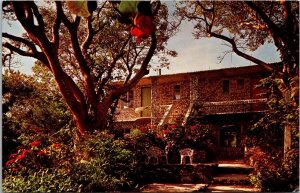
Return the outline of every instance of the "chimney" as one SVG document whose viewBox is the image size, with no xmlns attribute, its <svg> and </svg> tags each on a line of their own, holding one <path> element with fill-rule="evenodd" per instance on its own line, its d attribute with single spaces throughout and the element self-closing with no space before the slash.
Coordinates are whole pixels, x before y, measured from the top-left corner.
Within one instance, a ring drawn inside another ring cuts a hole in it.
<svg viewBox="0 0 300 193">
<path fill-rule="evenodd" d="M 161 73 L 161 69 L 158 69 L 158 74 L 160 77 Z"/>
</svg>

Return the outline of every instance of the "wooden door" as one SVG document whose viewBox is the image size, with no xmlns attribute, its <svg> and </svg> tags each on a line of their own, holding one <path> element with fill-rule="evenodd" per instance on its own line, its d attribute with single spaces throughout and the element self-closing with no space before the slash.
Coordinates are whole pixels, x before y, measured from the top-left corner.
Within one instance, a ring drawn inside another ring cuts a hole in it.
<svg viewBox="0 0 300 193">
<path fill-rule="evenodd" d="M 144 107 L 150 107 L 146 109 L 141 112 L 141 117 L 149 117 L 151 116 L 151 112 L 150 108 L 151 104 L 151 88 L 149 87 L 143 87 L 141 90 L 141 106 Z"/>
</svg>

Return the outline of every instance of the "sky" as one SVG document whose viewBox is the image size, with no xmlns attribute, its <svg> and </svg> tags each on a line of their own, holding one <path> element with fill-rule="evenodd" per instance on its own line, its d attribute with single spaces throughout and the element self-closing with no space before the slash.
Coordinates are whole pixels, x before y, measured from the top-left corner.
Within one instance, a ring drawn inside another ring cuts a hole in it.
<svg viewBox="0 0 300 193">
<path fill-rule="evenodd" d="M 247 60 L 235 54 L 227 54 L 220 64 L 218 57 L 223 56 L 225 51 L 230 49 L 228 46 L 224 45 L 224 41 L 220 40 L 216 38 L 210 38 L 194 39 L 192 34 L 193 26 L 190 22 L 183 22 L 178 33 L 174 37 L 170 38 L 169 42 L 167 47 L 178 52 L 178 56 L 174 58 L 170 58 L 170 64 L 169 69 L 162 69 L 162 74 L 168 74 L 184 72 L 189 72 L 198 71 L 209 70 L 242 66 L 255 65 Z M 280 58 L 275 46 L 272 44 L 265 44 L 258 49 L 254 52 L 247 53 L 262 60 L 266 62 L 276 62 L 280 60 Z"/>
<path fill-rule="evenodd" d="M 227 46 L 225 46 L 223 41 L 215 38 L 204 38 L 195 40 L 192 34 L 193 26 L 191 22 L 182 22 L 179 32 L 174 36 L 170 38 L 167 44 L 168 49 L 177 51 L 178 55 L 179 56 L 170 58 L 170 64 L 169 69 L 165 68 L 161 70 L 162 74 L 171 74 L 176 73 L 209 70 L 242 66 L 254 65 L 254 64 L 234 54 L 230 54 L 226 55 L 221 64 L 217 57 L 223 56 L 225 51 L 231 49 Z M 279 55 L 277 51 L 275 46 L 271 44 L 265 44 L 253 53 L 247 53 L 266 62 L 276 62 L 280 60 Z M 19 57 L 19 61 L 21 61 L 23 65 L 16 69 L 26 74 L 32 74 L 32 68 L 34 60 L 29 58 Z M 10 26 L 5 22 L 2 21 L 2 31 L 12 33 L 15 35 L 21 35 L 23 31 L 20 25 L 14 23 L 14 25 Z M 156 75 L 157 73 L 150 69 L 150 75 Z"/>
</svg>

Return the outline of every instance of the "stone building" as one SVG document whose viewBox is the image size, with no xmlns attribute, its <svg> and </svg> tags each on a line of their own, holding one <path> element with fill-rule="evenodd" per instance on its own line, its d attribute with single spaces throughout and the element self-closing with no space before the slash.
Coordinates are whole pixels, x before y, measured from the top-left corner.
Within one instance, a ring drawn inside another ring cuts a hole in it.
<svg viewBox="0 0 300 193">
<path fill-rule="evenodd" d="M 255 87 L 261 79 L 270 73 L 260 66 L 248 66 L 233 68 L 166 75 L 152 76 L 143 78 L 134 88 L 123 97 L 119 104 L 118 112 L 116 116 L 117 126 L 128 132 L 132 129 L 141 127 L 150 124 L 157 126 L 157 129 L 164 124 L 177 124 L 184 125 L 189 121 L 196 119 L 211 129 L 215 135 L 217 144 L 215 159 L 241 159 L 245 150 L 241 145 L 244 131 L 255 117 L 259 116 L 264 110 L 266 106 L 266 99 L 261 97 L 262 90 Z"/>
</svg>

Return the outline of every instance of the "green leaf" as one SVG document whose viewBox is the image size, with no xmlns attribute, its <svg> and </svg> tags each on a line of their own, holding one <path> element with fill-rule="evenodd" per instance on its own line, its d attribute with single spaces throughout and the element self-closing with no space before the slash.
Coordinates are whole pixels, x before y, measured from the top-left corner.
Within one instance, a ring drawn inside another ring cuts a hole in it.
<svg viewBox="0 0 300 193">
<path fill-rule="evenodd" d="M 137 6 L 139 3 L 139 1 L 121 1 L 121 3 L 120 3 L 118 8 L 120 12 L 124 15 L 126 15 L 133 14 L 138 12 Z"/>
<path fill-rule="evenodd" d="M 67 6 L 71 13 L 72 13 L 78 16 L 86 17 L 90 16 L 90 12 L 88 10 L 87 0 L 82 0 L 84 1 L 67 1 Z"/>
</svg>

